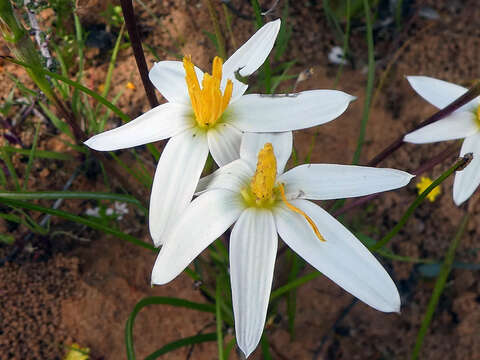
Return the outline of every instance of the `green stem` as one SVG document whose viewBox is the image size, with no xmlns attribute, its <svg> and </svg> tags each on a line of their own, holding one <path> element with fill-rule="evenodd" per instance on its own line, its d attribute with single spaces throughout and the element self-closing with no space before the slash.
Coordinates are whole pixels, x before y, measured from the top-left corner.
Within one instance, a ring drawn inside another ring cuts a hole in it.
<svg viewBox="0 0 480 360">
<path fill-rule="evenodd" d="M 218 360 L 224 360 L 224 348 L 223 339 L 222 326 L 223 326 L 221 306 L 222 300 L 221 288 L 219 278 L 217 278 L 216 287 L 216 299 L 215 303 L 216 315 L 216 330 L 218 349 Z"/>
<path fill-rule="evenodd" d="M 213 25 L 218 47 L 219 55 L 225 62 L 226 58 L 225 41 L 221 31 L 219 23 L 217 14 L 214 8 L 211 0 L 206 0 L 206 3 L 210 17 L 211 21 Z"/>
<path fill-rule="evenodd" d="M 426 312 L 419 331 L 414 349 L 412 353 L 412 360 L 418 359 L 423 343 L 423 341 L 426 335 L 434 313 L 439 301 L 439 299 L 445 287 L 448 276 L 451 271 L 456 249 L 458 246 L 466 228 L 470 214 L 466 213 L 463 218 L 454 238 L 450 244 L 439 274 L 431 297 L 428 304 Z"/>
<path fill-rule="evenodd" d="M 433 189 L 440 184 L 447 178 L 451 175 L 458 169 L 466 164 L 469 160 L 465 157 L 456 162 L 453 166 L 443 173 L 436 179 L 432 183 L 425 191 L 420 194 L 410 206 L 395 227 L 378 242 L 369 249 L 375 251 L 381 248 L 385 245 L 401 230 L 415 210 Z"/>
<path fill-rule="evenodd" d="M 352 164 L 354 165 L 358 164 L 363 146 L 366 132 L 366 127 L 369 117 L 374 82 L 375 70 L 374 50 L 373 35 L 372 22 L 368 0 L 363 0 L 366 20 L 367 32 L 368 58 L 368 68 L 367 85 L 366 94 L 360 128 L 356 149 L 353 157 Z"/>
<path fill-rule="evenodd" d="M 137 314 L 145 307 L 151 305 L 171 305 L 171 306 L 187 308 L 204 312 L 216 313 L 214 305 L 197 303 L 182 299 L 165 297 L 151 296 L 153 297 L 148 297 L 141 300 L 136 304 L 126 323 L 125 330 L 125 340 L 127 353 L 127 357 L 129 360 L 136 359 L 133 340 L 133 327 Z M 153 358 L 155 353 L 148 356 Z M 217 339 L 215 333 L 214 336 L 213 340 Z"/>
</svg>

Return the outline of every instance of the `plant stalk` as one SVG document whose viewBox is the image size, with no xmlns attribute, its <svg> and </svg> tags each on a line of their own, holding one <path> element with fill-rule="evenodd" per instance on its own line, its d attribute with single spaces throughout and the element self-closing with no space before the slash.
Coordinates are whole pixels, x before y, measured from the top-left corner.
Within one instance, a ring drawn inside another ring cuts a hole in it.
<svg viewBox="0 0 480 360">
<path fill-rule="evenodd" d="M 148 69 L 145 58 L 138 30 L 136 23 L 132 1 L 130 0 L 120 0 L 122 10 L 133 51 L 136 62 L 141 78 L 151 109 L 159 105 L 153 85 L 150 81 L 148 75 Z"/>
</svg>

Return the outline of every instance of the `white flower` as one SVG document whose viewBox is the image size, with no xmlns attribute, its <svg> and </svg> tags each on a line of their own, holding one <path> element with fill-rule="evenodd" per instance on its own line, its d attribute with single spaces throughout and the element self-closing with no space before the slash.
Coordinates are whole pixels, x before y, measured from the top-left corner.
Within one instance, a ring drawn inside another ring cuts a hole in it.
<svg viewBox="0 0 480 360">
<path fill-rule="evenodd" d="M 109 151 L 131 147 L 171 137 L 160 158 L 154 178 L 150 202 L 150 231 L 156 247 L 163 243 L 163 235 L 181 214 L 191 200 L 209 152 L 220 167 L 238 158 L 242 132 L 278 132 L 295 130 L 314 126 L 333 120 L 344 112 L 354 97 L 340 91 L 328 90 L 315 90 L 292 94 L 276 96 L 254 94 L 244 95 L 248 86 L 237 80 L 235 75 L 248 76 L 264 63 L 273 46 L 280 27 L 280 19 L 265 25 L 259 30 L 222 65 L 222 60 L 217 57 L 213 60 L 212 75 L 205 74 L 193 65 L 190 58 L 185 57 L 183 61 L 163 61 L 155 64 L 149 75 L 152 82 L 169 102 L 153 109 L 125 125 L 92 137 L 85 144 L 96 150 Z"/>
<path fill-rule="evenodd" d="M 390 312 L 400 311 L 400 298 L 395 285 L 387 273 L 376 259 L 349 230 L 320 207 L 305 199 L 322 200 L 360 196 L 401 187 L 409 182 L 413 176 L 400 170 L 328 164 L 312 164 L 298 166 L 284 173 L 284 168 L 292 150 L 292 134 L 288 132 L 277 134 L 244 134 L 241 146 L 241 158 L 222 167 L 211 175 L 201 179 L 197 191 L 202 194 L 192 202 L 168 235 L 155 263 L 152 273 L 152 284 L 164 284 L 172 280 L 188 266 L 191 261 L 234 223 L 230 239 L 230 271 L 237 343 L 247 356 L 255 349 L 261 336 L 267 312 L 277 249 L 278 233 L 285 243 L 318 270 L 364 302 L 381 311 Z"/>
<path fill-rule="evenodd" d="M 465 138 L 460 153 L 460 157 L 468 153 L 473 153 L 473 159 L 464 170 L 456 172 L 453 189 L 453 198 L 456 205 L 460 205 L 470 197 L 476 189 L 480 183 L 480 97 L 477 97 L 444 118 L 410 133 L 404 137 L 404 141 L 419 144 L 458 139 Z M 423 76 L 409 76 L 408 80 L 415 91 L 427 101 L 441 110 L 468 91 L 468 89 L 445 81 Z"/>
<path fill-rule="evenodd" d="M 343 50 L 342 48 L 338 46 L 333 46 L 328 54 L 328 60 L 333 63 L 336 64 L 340 65 L 344 65 L 348 63 L 346 59 L 345 60 L 345 55 Z"/>
</svg>

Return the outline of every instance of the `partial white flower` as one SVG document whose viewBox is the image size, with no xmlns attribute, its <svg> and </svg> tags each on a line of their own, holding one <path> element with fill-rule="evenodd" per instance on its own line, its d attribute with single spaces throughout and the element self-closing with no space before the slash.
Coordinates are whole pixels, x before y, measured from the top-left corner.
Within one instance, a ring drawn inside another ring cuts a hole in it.
<svg viewBox="0 0 480 360">
<path fill-rule="evenodd" d="M 332 63 L 340 65 L 343 65 L 347 64 L 347 60 L 345 59 L 345 55 L 343 50 L 342 48 L 338 46 L 333 46 L 328 54 L 328 60 Z"/>
<path fill-rule="evenodd" d="M 473 153 L 473 159 L 464 170 L 456 172 L 453 189 L 453 198 L 456 205 L 460 205 L 470 197 L 480 184 L 480 97 L 477 97 L 444 118 L 410 133 L 404 137 L 404 141 L 418 144 L 427 143 L 465 138 L 461 149 L 460 156 L 463 156 L 468 153 Z M 426 100 L 441 110 L 468 91 L 466 88 L 447 82 L 433 78 L 422 76 L 409 76 L 408 80 L 415 91 Z"/>
<path fill-rule="evenodd" d="M 222 65 L 222 61 L 218 56 L 213 60 L 212 75 L 204 73 L 193 65 L 189 57 L 184 57 L 183 62 L 173 61 L 163 61 L 155 64 L 149 75 L 152 82 L 169 102 L 153 109 L 125 125 L 90 138 L 85 144 L 96 150 L 109 151 L 141 145 L 171 137 L 162 154 L 155 174 L 150 202 L 150 231 L 156 247 L 163 243 L 163 235 L 181 214 L 191 200 L 209 152 L 218 165 L 222 166 L 238 158 L 242 132 L 277 132 L 290 131 L 315 126 L 333 120 L 344 112 L 354 97 L 340 91 L 328 90 L 312 90 L 286 96 L 276 96 L 253 94 L 243 95 L 249 86 L 237 80 L 235 75 L 248 76 L 264 63 L 273 46 L 280 27 L 280 19 L 268 23 L 259 30 Z"/>
<path fill-rule="evenodd" d="M 385 312 L 398 312 L 400 308 L 400 298 L 395 285 L 387 273 L 376 259 L 349 230 L 319 206 L 305 199 L 321 200 L 359 196 L 399 188 L 409 183 L 412 175 L 400 170 L 329 164 L 313 164 L 298 166 L 284 173 L 284 168 L 292 150 L 292 133 L 288 132 L 277 134 L 244 134 L 241 146 L 241 158 L 222 167 L 211 175 L 200 180 L 197 191 L 201 194 L 189 206 L 169 233 L 155 263 L 152 273 L 152 284 L 164 284 L 172 280 L 186 268 L 192 260 L 233 224 L 230 241 L 230 271 L 237 343 L 247 357 L 256 348 L 263 330 L 270 295 L 279 234 L 283 241 L 314 267 L 349 292 L 372 307 Z"/>
</svg>

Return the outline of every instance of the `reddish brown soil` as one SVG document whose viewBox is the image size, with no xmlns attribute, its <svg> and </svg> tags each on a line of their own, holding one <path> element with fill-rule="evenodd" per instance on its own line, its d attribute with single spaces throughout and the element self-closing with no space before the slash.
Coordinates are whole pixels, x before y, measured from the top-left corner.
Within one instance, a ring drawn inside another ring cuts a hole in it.
<svg viewBox="0 0 480 360">
<path fill-rule="evenodd" d="M 125 359 L 124 326 L 128 315 L 139 300 L 150 295 L 173 296 L 201 302 L 208 301 L 184 274 L 166 286 L 150 288 L 150 273 L 156 256 L 148 251 L 59 219 L 53 219 L 51 229 L 64 231 L 64 236 L 33 237 L 15 261 L 0 268 L 0 321 L 0 359 L 61 359 L 65 351 L 63 346 L 76 342 L 91 349 L 92 359 Z M 272 344 L 272 356 L 277 359 L 409 359 L 435 280 L 422 277 L 416 266 L 409 263 L 383 261 L 402 293 L 402 314 L 382 314 L 361 303 L 352 304 L 353 298 L 327 279 L 320 277 L 299 288 L 294 341 L 289 338 L 285 301 L 280 302 L 279 317 L 269 323 L 267 334 Z M 480 11 L 474 0 L 461 2 L 418 1 L 417 8 L 429 5 L 440 14 L 439 20 L 429 20 L 416 16 L 407 19 L 399 35 L 390 28 L 377 28 L 375 33 L 377 68 L 377 81 L 391 62 L 391 67 L 382 89 L 375 98 L 367 128 L 367 136 L 361 162 L 365 163 L 399 135 L 436 111 L 413 92 L 403 76 L 411 74 L 433 76 L 468 86 L 478 75 L 480 30 L 476 24 Z M 434 203 L 424 202 L 406 226 L 391 242 L 391 250 L 400 255 L 442 260 L 465 211 L 470 211 L 472 216 L 455 258 L 459 262 L 480 263 L 478 191 L 466 207 L 458 208 L 452 202 L 452 178 L 442 185 L 442 194 Z M 435 314 L 421 354 L 422 359 L 480 359 L 480 282 L 478 271 L 453 270 Z M 356 67 L 346 66 L 337 88 L 357 96 L 357 100 L 344 115 L 331 123 L 295 133 L 295 145 L 300 161 L 307 156 L 314 135 L 318 133 L 311 157 L 311 162 L 350 163 L 355 149 L 365 97 L 366 75 L 366 46 L 362 26 L 354 26 L 351 43 Z M 189 3 L 175 0 L 149 4 L 164 25 L 163 29 L 144 11 L 138 7 L 139 21 L 145 43 L 157 48 L 161 58 L 173 58 L 166 52 L 178 52 L 166 30 L 181 44 L 181 53 L 192 54 L 197 64 L 207 70 L 215 49 L 201 30 L 213 31 L 204 2 Z M 297 59 L 295 72 L 314 67 L 314 76 L 299 84 L 298 90 L 333 87 L 338 67 L 328 63 L 327 54 L 333 45 L 341 45 L 326 22 L 320 1 L 291 2 L 292 39 L 284 59 Z M 215 330 L 214 316 L 163 306 L 152 306 L 140 312 L 134 330 L 137 355 L 140 359 L 171 340 Z M 352 211 L 347 217 L 377 240 L 398 221 L 416 194 L 414 182 L 404 189 L 383 195 L 364 211 Z M 118 103 L 132 118 L 147 110 L 148 106 L 130 49 L 120 52 L 113 80 L 115 93 L 132 80 L 137 90 L 126 90 Z M 32 170 L 30 190 L 60 190 L 76 166 L 74 162 L 37 160 Z M 412 171 L 448 145 L 443 143 L 419 146 L 406 145 L 381 165 Z M 216 343 L 180 349 L 167 355 L 167 359 L 216 359 Z M 89 54 L 87 77 L 89 87 L 96 88 L 102 84 L 108 64 L 92 50 Z M 150 243 L 145 220 L 130 207 L 130 214 L 118 225 L 124 230 Z M 98 169 L 92 168 L 76 177 L 71 190 L 104 191 Z M 40 148 L 68 151 L 50 126 L 41 126 Z M 80 14 L 84 23 L 101 21 L 97 14 L 103 6 L 100 1 L 81 2 Z M 34 122 L 42 121 L 36 117 L 28 117 L 15 129 L 27 148 L 31 146 Z M 251 22 L 232 16 L 236 44 L 242 43 L 253 31 Z M 95 204 L 83 201 L 66 201 L 62 208 L 80 214 Z M 12 227 L 0 219 L 0 230 L 23 239 L 28 232 L 24 227 Z M 427 173 L 433 179 L 455 160 L 453 156 Z M 231 1 L 244 14 L 252 15 L 247 2 Z M 13 160 L 21 175 L 26 165 L 19 155 Z M 277 262 L 277 282 L 285 271 L 283 258 Z M 8 70 L 25 79 L 21 70 L 2 64 Z M 10 248 L 2 245 L 0 255 L 9 254 Z M 0 76 L 1 83 L 9 83 L 5 71 Z M 263 358 L 258 350 L 251 359 Z M 124 153 L 125 162 L 135 160 Z M 154 60 L 150 54 L 146 56 L 150 65 Z M 235 47 L 228 41 L 229 54 Z M 107 125 L 114 128 L 119 123 L 111 122 Z M 151 172 L 156 164 L 149 162 Z M 147 199 L 148 190 L 141 190 Z M 8 50 L 2 45 L 2 54 Z"/>
</svg>

